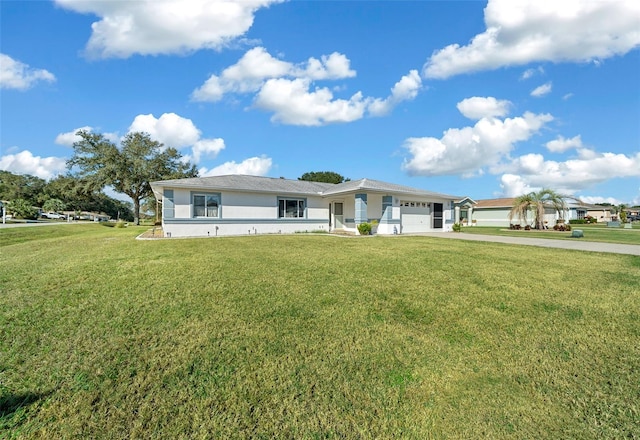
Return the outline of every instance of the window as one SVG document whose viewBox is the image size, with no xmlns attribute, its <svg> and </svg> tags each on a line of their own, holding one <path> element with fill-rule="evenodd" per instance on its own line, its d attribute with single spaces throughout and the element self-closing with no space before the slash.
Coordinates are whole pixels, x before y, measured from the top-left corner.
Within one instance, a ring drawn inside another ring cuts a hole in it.
<svg viewBox="0 0 640 440">
<path fill-rule="evenodd" d="M 279 199 L 279 203 L 278 218 L 305 218 L 305 199 Z"/>
<path fill-rule="evenodd" d="M 219 217 L 219 195 L 211 194 L 193 194 L 193 217 L 210 217 L 215 218 Z"/>
<path fill-rule="evenodd" d="M 165 189 L 163 196 L 163 218 L 167 219 L 175 217 L 174 198 L 174 190 Z"/>
</svg>

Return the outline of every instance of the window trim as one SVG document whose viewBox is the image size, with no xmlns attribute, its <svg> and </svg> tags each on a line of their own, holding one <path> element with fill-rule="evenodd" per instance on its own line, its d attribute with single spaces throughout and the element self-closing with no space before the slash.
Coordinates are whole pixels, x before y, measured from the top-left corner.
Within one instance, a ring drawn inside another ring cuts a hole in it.
<svg viewBox="0 0 640 440">
<path fill-rule="evenodd" d="M 222 214 L 221 193 L 202 191 L 191 191 L 190 195 L 191 219 L 218 219 L 222 218 Z M 195 196 L 205 196 L 205 215 L 207 212 L 206 205 L 206 201 L 208 197 L 215 197 L 217 202 L 217 216 L 206 216 L 208 215 L 200 216 L 196 216 L 195 211 Z"/>
</svg>

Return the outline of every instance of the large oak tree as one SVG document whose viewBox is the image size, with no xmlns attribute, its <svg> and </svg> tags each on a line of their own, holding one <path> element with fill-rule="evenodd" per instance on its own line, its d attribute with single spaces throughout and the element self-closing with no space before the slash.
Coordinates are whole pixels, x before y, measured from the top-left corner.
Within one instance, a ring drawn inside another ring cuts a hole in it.
<svg viewBox="0 0 640 440">
<path fill-rule="evenodd" d="M 125 194 L 132 199 L 134 207 L 134 223 L 139 225 L 140 213 L 140 205 L 142 200 L 152 195 L 150 182 L 160 180 L 179 178 L 196 177 L 197 173 L 195 165 L 183 162 L 181 154 L 173 147 L 165 148 L 163 144 L 151 139 L 148 133 L 135 132 L 127 134 L 118 147 L 101 134 L 82 130 L 77 133 L 82 139 L 73 144 L 74 154 L 71 159 L 66 162 L 71 173 L 89 183 L 96 188 L 102 188 L 109 185 L 117 192 Z"/>
</svg>

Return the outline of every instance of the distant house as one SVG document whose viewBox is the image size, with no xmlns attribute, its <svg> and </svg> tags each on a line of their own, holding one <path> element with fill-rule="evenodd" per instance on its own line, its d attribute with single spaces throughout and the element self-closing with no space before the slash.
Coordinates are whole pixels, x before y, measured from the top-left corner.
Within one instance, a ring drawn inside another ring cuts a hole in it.
<svg viewBox="0 0 640 440">
<path fill-rule="evenodd" d="M 574 202 L 568 203 L 569 212 L 568 219 L 572 220 L 575 219 L 584 219 L 587 217 L 591 217 L 596 218 L 598 222 L 607 222 L 612 221 L 612 216 L 614 216 L 611 211 L 611 206 L 605 206 Z"/>
<path fill-rule="evenodd" d="M 516 217 L 509 221 L 509 214 L 515 203 L 515 198 L 497 198 L 495 199 L 488 199 L 478 200 L 472 209 L 472 220 L 474 225 L 482 226 L 508 227 L 512 224 L 517 224 L 523 226 L 529 225 L 534 226 L 535 215 L 532 211 L 525 221 Z M 571 205 L 567 204 L 567 209 L 561 216 L 555 209 L 547 208 L 544 217 L 544 221 L 550 228 L 554 226 L 557 220 L 562 217 L 566 220 L 578 217 L 571 217 L 576 214 L 571 209 Z"/>
<path fill-rule="evenodd" d="M 377 233 L 389 235 L 451 230 L 453 223 L 459 219 L 461 210 L 465 210 L 475 202 L 470 199 L 369 179 L 363 179 L 336 184 L 242 175 L 227 175 L 159 181 L 150 183 L 155 196 L 162 204 L 162 225 L 165 236 L 180 237 L 286 233 L 309 231 L 341 231 L 357 233 L 357 225 L 364 222 L 377 222 Z"/>
<path fill-rule="evenodd" d="M 472 225 L 481 226 L 486 226 L 507 227 L 511 224 L 507 216 L 513 207 L 515 198 L 497 198 L 495 199 L 489 199 L 477 200 L 476 204 L 473 205 L 471 217 Z"/>
</svg>

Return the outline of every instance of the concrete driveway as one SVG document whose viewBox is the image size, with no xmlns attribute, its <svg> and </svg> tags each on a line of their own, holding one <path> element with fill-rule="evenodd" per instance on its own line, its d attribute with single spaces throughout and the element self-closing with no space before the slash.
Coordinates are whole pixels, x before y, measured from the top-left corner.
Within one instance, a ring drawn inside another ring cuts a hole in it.
<svg viewBox="0 0 640 440">
<path fill-rule="evenodd" d="M 447 232 L 445 233 L 430 233 L 418 234 L 422 236 L 430 236 L 440 238 L 503 243 L 510 244 L 555 248 L 583 251 L 592 252 L 598 252 L 636 255 L 640 256 L 640 245 L 622 244 L 594 242 L 584 241 L 578 238 L 574 240 L 545 239 L 541 238 L 500 236 Z"/>
</svg>

